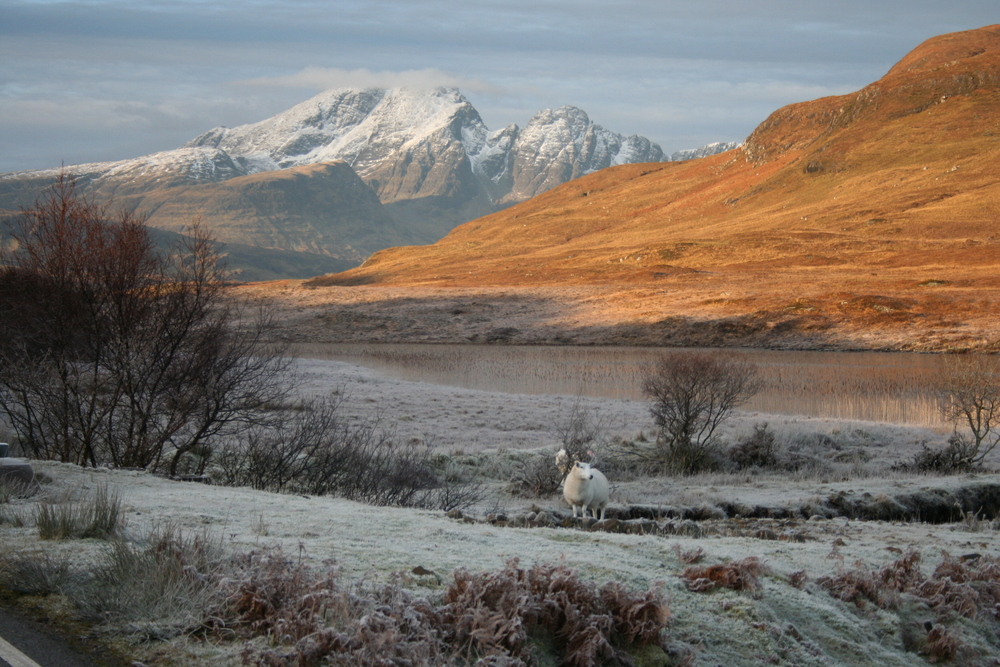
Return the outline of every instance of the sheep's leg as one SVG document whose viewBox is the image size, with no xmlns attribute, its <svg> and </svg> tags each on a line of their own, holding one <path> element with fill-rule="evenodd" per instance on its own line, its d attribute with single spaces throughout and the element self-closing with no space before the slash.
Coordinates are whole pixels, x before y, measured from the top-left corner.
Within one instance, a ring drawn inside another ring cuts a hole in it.
<svg viewBox="0 0 1000 667">
<path fill-rule="evenodd" d="M 577 518 L 578 506 L 575 504 L 572 505 L 573 511 L 573 519 Z M 586 510 L 585 505 L 583 509 L 584 514 L 585 516 Z"/>
<path fill-rule="evenodd" d="M 606 508 L 605 506 L 601 506 L 601 514 L 600 519 L 601 521 L 605 520 L 605 512 Z M 596 519 L 596 509 L 595 507 L 594 513 Z"/>
</svg>

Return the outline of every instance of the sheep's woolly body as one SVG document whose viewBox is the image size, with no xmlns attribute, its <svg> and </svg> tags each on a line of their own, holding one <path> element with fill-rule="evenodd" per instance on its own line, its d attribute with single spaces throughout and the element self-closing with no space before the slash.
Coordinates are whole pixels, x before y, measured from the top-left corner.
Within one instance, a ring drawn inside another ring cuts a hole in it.
<svg viewBox="0 0 1000 667">
<path fill-rule="evenodd" d="M 578 508 L 582 508 L 582 514 L 586 518 L 587 508 L 591 510 L 592 516 L 597 519 L 597 509 L 600 508 L 601 514 L 600 519 L 604 520 L 606 507 L 609 497 L 609 484 L 607 479 L 601 471 L 591 468 L 589 464 L 577 461 L 570 470 L 564 482 L 564 498 L 573 508 L 573 516 L 577 517 Z"/>
</svg>

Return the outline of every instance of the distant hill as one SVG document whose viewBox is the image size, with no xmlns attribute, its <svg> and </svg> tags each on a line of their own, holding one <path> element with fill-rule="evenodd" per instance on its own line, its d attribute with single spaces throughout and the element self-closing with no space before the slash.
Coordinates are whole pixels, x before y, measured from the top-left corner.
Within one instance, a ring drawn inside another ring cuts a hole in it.
<svg viewBox="0 0 1000 667">
<path fill-rule="evenodd" d="M 291 252 L 307 252 L 357 264 L 373 251 L 392 246 L 436 241 L 458 224 L 527 199 L 564 182 L 613 165 L 666 160 L 661 147 L 643 137 L 619 135 L 592 122 L 584 111 L 570 106 L 538 112 L 523 129 L 514 124 L 490 133 L 471 104 L 455 89 L 339 89 L 324 93 L 264 121 L 234 128 L 214 128 L 177 149 L 123 161 L 69 166 L 65 170 L 76 178 L 81 192 L 151 213 L 149 225 L 179 231 L 197 214 L 221 241 Z M 59 170 L 0 174 L 0 211 L 30 205 L 51 182 Z"/>
<path fill-rule="evenodd" d="M 918 325 L 925 331 L 959 329 L 967 319 L 1000 312 L 1000 56 L 1000 25 L 932 38 L 905 57 L 882 78 L 854 93 L 790 105 L 772 113 L 738 149 L 685 162 L 617 166 L 584 176 L 490 216 L 462 225 L 434 245 L 387 249 L 374 254 L 361 268 L 311 281 L 311 285 L 521 286 L 617 284 L 675 296 L 675 307 L 643 316 L 649 321 L 698 312 L 741 318 L 739 326 L 763 339 L 788 327 L 824 329 L 849 320 L 859 326 L 897 327 L 901 337 Z M 961 331 L 975 347 L 991 343 Z"/>
</svg>

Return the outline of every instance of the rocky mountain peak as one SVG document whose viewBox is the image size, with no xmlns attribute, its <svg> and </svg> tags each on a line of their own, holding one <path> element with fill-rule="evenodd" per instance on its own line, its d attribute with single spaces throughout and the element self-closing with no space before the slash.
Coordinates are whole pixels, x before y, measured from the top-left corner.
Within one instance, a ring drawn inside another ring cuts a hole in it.
<svg viewBox="0 0 1000 667">
<path fill-rule="evenodd" d="M 655 162 L 664 160 L 663 150 L 656 144 L 636 134 L 628 137 L 608 130 L 592 122 L 586 112 L 573 105 L 543 110 L 533 116 L 518 137 L 513 148 L 512 173 L 512 188 L 503 201 L 510 202 L 522 201 L 572 179 L 613 165 L 637 162 Z"/>
<path fill-rule="evenodd" d="M 238 159 L 250 173 L 334 160 L 344 160 L 364 179 L 379 168 L 380 164 L 443 132 L 450 139 L 462 141 L 462 127 L 483 126 L 479 114 L 456 89 L 440 88 L 425 91 L 405 88 L 385 89 L 358 89 L 348 88 L 327 91 L 266 120 L 233 128 L 216 128 L 189 142 L 190 146 L 210 146 L 224 150 Z"/>
</svg>

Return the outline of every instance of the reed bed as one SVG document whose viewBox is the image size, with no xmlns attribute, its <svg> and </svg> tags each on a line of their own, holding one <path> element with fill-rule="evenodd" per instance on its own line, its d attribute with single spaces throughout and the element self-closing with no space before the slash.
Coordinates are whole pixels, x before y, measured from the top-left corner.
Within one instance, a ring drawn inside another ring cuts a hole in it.
<svg viewBox="0 0 1000 667">
<path fill-rule="evenodd" d="M 348 362 L 370 367 L 401 379 L 512 393 L 578 395 L 617 399 L 642 400 L 642 376 L 665 349 L 618 347 L 488 346 L 399 344 L 317 344 L 297 346 L 300 356 Z M 941 356 L 903 353 L 737 350 L 761 367 L 765 388 L 743 408 L 750 411 L 936 427 L 945 426 L 933 385 L 946 360 Z"/>
</svg>

